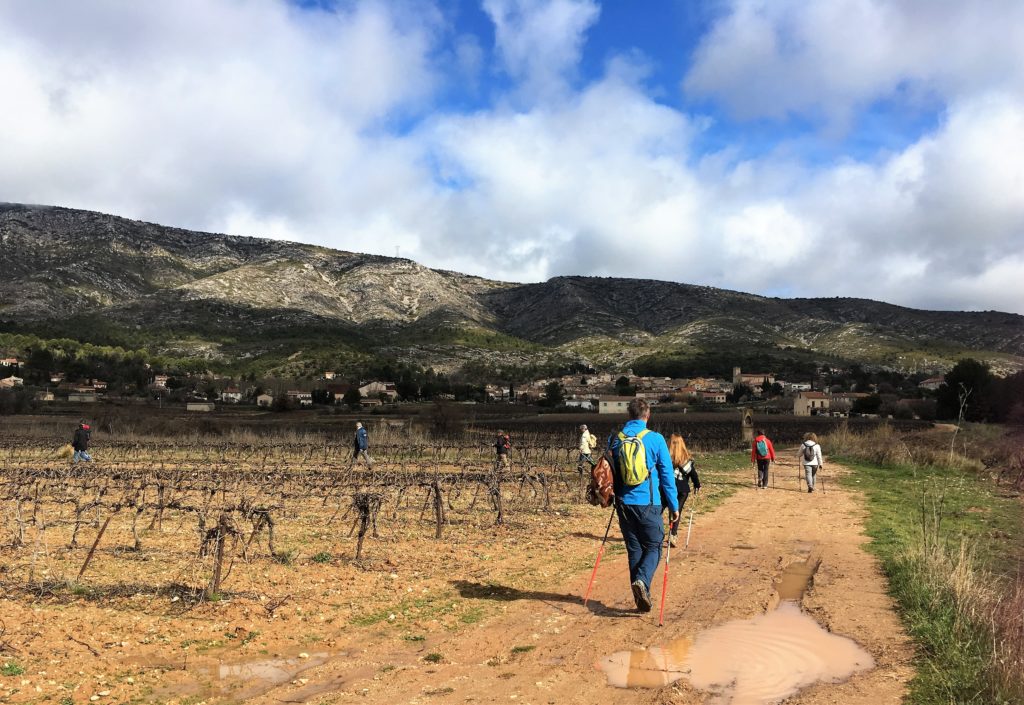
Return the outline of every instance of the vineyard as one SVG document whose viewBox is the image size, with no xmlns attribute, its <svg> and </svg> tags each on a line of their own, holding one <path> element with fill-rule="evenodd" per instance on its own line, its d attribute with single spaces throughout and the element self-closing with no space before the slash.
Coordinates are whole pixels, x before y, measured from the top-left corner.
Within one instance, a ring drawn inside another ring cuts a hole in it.
<svg viewBox="0 0 1024 705">
<path fill-rule="evenodd" d="M 582 495 L 583 477 L 576 469 L 576 451 L 562 447 L 529 446 L 518 450 L 512 469 L 496 469 L 490 448 L 442 444 L 374 446 L 372 466 L 349 464 L 349 446 L 279 442 L 264 444 L 217 442 L 193 444 L 172 453 L 137 443 L 110 441 L 97 448 L 97 462 L 73 464 L 53 457 L 53 445 L 15 438 L 6 440 L 0 456 L 0 527 L 8 550 L 44 551 L 54 540 L 69 550 L 86 550 L 79 569 L 62 577 L 78 585 L 85 579 L 112 521 L 118 520 L 132 537 L 126 549 L 140 555 L 147 551 L 147 535 L 173 535 L 182 565 L 205 564 L 208 580 L 192 585 L 197 593 L 216 596 L 236 565 L 260 559 L 288 560 L 288 555 L 274 543 L 280 525 L 317 526 L 323 531 L 344 531 L 357 538 L 352 558 L 360 560 L 366 539 L 379 538 L 381 523 L 430 523 L 434 538 L 440 539 L 453 518 L 472 517 L 501 526 L 510 513 L 551 511 L 553 503 L 577 502 Z M 82 544 L 82 528 L 92 529 L 88 543 Z"/>
<path fill-rule="evenodd" d="M 333 432 L 243 428 L 210 434 L 182 428 L 178 435 L 156 435 L 97 421 L 92 463 L 72 464 L 63 446 L 76 419 L 6 422 L 0 447 L 0 664 L 14 672 L 64 674 L 55 684 L 40 675 L 19 683 L 0 681 L 0 696 L 15 702 L 50 700 L 73 703 L 107 691 L 124 694 L 124 702 L 198 702 L 223 693 L 215 664 L 274 655 L 340 653 L 381 635 L 425 658 L 433 641 L 473 626 L 509 600 L 578 601 L 560 591 L 566 576 L 586 572 L 608 520 L 607 512 L 585 504 L 572 425 L 506 425 L 513 437 L 511 468 L 496 468 L 490 428 L 475 426 L 444 433 L 421 428 L 370 424 L 372 465 L 352 464 L 348 422 Z M 717 420 L 690 428 L 704 485 L 701 504 L 709 509 L 752 478 L 745 454 L 702 450 L 720 444 L 739 448 L 738 426 Z M 603 435 L 613 427 L 591 417 L 590 426 Z M 654 426 L 668 433 L 677 420 Z M 622 543 L 614 542 L 608 551 L 621 555 Z"/>
</svg>

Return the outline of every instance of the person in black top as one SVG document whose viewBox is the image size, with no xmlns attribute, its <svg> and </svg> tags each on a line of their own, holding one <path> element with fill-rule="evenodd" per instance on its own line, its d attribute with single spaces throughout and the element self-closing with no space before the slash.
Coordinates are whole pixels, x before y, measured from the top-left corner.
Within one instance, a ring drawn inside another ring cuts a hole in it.
<svg viewBox="0 0 1024 705">
<path fill-rule="evenodd" d="M 669 449 L 673 466 L 680 509 L 680 518 L 682 514 L 683 507 L 690 492 L 690 485 L 692 482 L 694 493 L 699 492 L 701 485 L 695 466 L 692 455 L 687 448 L 684 440 L 680 434 L 672 434 L 669 439 Z M 671 526 L 670 537 L 670 546 L 675 547 L 677 534 L 680 521 L 678 518 Z"/>
<path fill-rule="evenodd" d="M 74 434 L 72 445 L 74 452 L 72 462 L 76 463 L 80 461 L 92 462 L 92 458 L 88 451 L 91 438 L 91 429 L 87 422 L 83 419 L 80 423 Z"/>
</svg>

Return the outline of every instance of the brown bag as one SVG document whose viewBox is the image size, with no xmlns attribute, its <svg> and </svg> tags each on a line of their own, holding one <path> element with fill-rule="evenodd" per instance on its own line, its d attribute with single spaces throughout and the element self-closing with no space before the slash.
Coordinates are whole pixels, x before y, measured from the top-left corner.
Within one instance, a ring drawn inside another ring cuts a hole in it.
<svg viewBox="0 0 1024 705">
<path fill-rule="evenodd" d="M 586 493 L 587 503 L 605 508 L 611 506 L 614 500 L 613 469 L 609 453 L 605 452 L 591 471 L 591 478 Z"/>
</svg>

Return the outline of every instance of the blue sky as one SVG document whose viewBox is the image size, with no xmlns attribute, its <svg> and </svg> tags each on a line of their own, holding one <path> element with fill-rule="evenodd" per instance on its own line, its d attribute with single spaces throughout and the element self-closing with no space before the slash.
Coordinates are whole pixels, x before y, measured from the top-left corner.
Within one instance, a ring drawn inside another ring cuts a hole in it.
<svg viewBox="0 0 1024 705">
<path fill-rule="evenodd" d="M 67 205 L 197 229 L 299 240 L 343 249 L 412 257 L 423 264 L 505 280 L 534 281 L 567 274 L 630 276 L 710 285 L 771 295 L 867 297 L 923 308 L 1024 310 L 1024 159 L 1024 3 L 1008 0 L 965 3 L 948 0 L 614 0 L 345 0 L 312 2 L 212 0 L 126 4 L 118 1 L 26 3 L 0 1 L 0 200 Z"/>
</svg>

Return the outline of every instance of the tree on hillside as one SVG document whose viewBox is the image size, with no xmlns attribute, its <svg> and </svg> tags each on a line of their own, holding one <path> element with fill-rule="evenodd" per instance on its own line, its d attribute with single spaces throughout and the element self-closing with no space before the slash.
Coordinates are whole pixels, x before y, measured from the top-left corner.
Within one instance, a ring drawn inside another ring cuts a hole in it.
<svg viewBox="0 0 1024 705">
<path fill-rule="evenodd" d="M 629 378 L 625 376 L 620 376 L 615 383 L 616 393 L 621 396 L 634 396 L 636 392 L 635 387 L 631 386 L 629 382 Z"/>
<path fill-rule="evenodd" d="M 362 396 L 358 388 L 353 386 L 345 392 L 342 398 L 342 403 L 353 409 L 361 406 Z"/>
<path fill-rule="evenodd" d="M 754 395 L 753 389 L 748 384 L 737 384 L 729 394 L 727 394 L 727 401 L 730 403 L 738 403 L 752 399 Z"/>
<path fill-rule="evenodd" d="M 983 421 L 991 414 L 991 396 L 993 381 L 989 366 L 971 358 L 967 358 L 957 363 L 950 372 L 946 374 L 944 383 L 937 392 L 937 416 L 944 419 L 958 419 L 963 406 L 963 419 L 969 421 Z"/>
<path fill-rule="evenodd" d="M 548 383 L 545 387 L 545 406 L 552 407 L 561 406 L 564 402 L 565 395 L 564 390 L 560 382 L 556 380 Z"/>
</svg>

